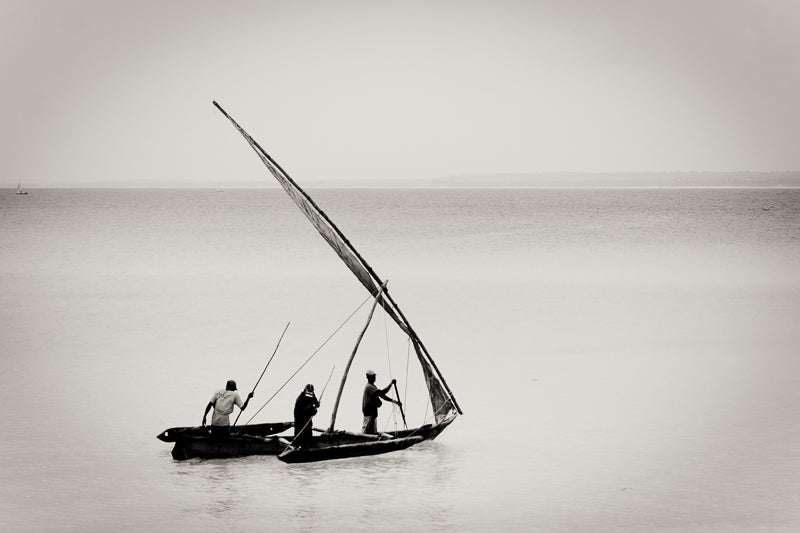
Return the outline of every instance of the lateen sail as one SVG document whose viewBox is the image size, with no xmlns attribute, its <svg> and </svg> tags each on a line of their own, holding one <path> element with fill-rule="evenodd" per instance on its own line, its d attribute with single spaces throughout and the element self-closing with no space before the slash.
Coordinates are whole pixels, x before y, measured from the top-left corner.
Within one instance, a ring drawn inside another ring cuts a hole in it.
<svg viewBox="0 0 800 533">
<path fill-rule="evenodd" d="M 443 388 L 443 383 L 436 376 L 433 369 L 423 354 L 422 348 L 417 340 L 412 338 L 412 343 L 421 365 L 429 393 L 431 404 L 433 408 L 436 422 L 440 423 L 445 420 L 454 416 L 455 411 L 461 412 L 454 400 Z"/>
<path fill-rule="evenodd" d="M 325 240 L 335 251 L 366 289 L 376 297 L 379 293 L 383 282 L 328 217 L 315 203 L 243 128 L 215 102 L 214 104 L 241 134 L 254 150 L 265 165 L 287 193 Z M 424 346 L 386 290 L 384 296 L 380 298 L 380 303 L 387 313 L 410 338 L 422 367 L 428 388 L 437 423 L 454 416 L 455 412 L 462 413 L 453 395 Z"/>
</svg>

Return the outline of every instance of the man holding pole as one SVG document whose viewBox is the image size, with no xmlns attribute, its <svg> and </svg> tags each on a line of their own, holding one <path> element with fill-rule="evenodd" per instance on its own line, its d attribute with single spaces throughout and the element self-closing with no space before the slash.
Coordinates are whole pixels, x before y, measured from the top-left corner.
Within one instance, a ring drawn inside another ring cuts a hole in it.
<svg viewBox="0 0 800 533">
<path fill-rule="evenodd" d="M 234 380 L 228 380 L 225 389 L 215 392 L 208 404 L 207 404 L 203 418 L 202 425 L 206 426 L 208 412 L 213 408 L 213 413 L 211 423 L 211 427 L 212 437 L 223 437 L 228 435 L 230 430 L 230 423 L 229 416 L 233 411 L 234 405 L 238 406 L 242 412 L 247 407 L 249 400 L 253 397 L 254 393 L 250 392 L 243 403 L 237 391 L 237 387 Z"/>
<path fill-rule="evenodd" d="M 362 412 L 364 416 L 362 430 L 366 434 L 377 434 L 377 422 L 378 408 L 382 405 L 381 398 L 401 406 L 401 402 L 385 395 L 396 382 L 394 378 L 384 389 L 380 389 L 375 385 L 376 375 L 373 370 L 366 370 L 366 377 L 368 382 L 364 390 L 362 402 Z"/>
<path fill-rule="evenodd" d="M 308 445 L 312 437 L 312 424 L 313 416 L 317 413 L 320 403 L 315 394 L 313 384 L 307 384 L 305 388 L 297 398 L 295 403 L 294 412 L 294 438 L 292 442 L 299 447 L 304 447 Z"/>
</svg>

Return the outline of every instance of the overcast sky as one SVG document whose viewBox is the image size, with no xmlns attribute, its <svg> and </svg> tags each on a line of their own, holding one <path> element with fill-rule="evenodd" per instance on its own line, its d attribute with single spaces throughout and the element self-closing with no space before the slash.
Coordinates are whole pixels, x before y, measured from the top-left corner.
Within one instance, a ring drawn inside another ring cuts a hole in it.
<svg viewBox="0 0 800 533">
<path fill-rule="evenodd" d="M 0 0 L 0 50 L 2 118 L 0 125 L 0 182 L 15 185 L 20 177 L 29 185 L 84 181 L 109 183 L 141 179 L 208 183 L 265 179 L 260 162 L 210 102 L 216 98 L 298 181 L 423 178 L 461 174 L 553 171 L 800 170 L 800 3 L 796 0 L 629 0 L 323 2 L 218 1 Z"/>
</svg>

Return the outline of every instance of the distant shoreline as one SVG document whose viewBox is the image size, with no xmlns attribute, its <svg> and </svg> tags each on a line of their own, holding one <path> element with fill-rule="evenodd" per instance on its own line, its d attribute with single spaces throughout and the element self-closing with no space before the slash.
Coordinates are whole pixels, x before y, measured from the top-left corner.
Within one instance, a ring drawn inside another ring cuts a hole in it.
<svg viewBox="0 0 800 533">
<path fill-rule="evenodd" d="M 651 189 L 710 188 L 800 188 L 800 171 L 770 172 L 609 172 L 585 173 L 573 172 L 476 174 L 448 176 L 432 178 L 340 180 L 301 179 L 301 186 L 311 188 L 392 188 L 463 189 L 467 188 L 522 189 L 596 189 L 620 188 Z M 244 189 L 280 188 L 269 175 L 250 179 L 186 180 L 149 179 L 120 181 L 115 183 L 98 181 L 78 181 L 57 183 L 47 180 L 25 179 L 25 189 L 30 190 L 52 188 L 94 189 L 101 188 L 144 189 Z M 14 184 L 9 183 L 6 188 L 16 188 L 16 179 Z"/>
<path fill-rule="evenodd" d="M 438 191 L 479 190 L 579 190 L 695 190 L 783 190 L 787 191 L 800 190 L 800 185 L 794 186 L 338 186 L 326 185 L 310 185 L 303 187 L 308 190 L 425 190 Z M 88 190 L 149 191 L 165 191 L 176 190 L 216 192 L 214 187 L 196 186 L 109 186 L 105 185 L 75 186 L 60 185 L 56 186 L 33 187 L 29 189 L 33 191 L 64 190 Z M 280 187 L 262 186 L 244 186 L 240 187 L 229 187 L 228 191 L 280 190 Z M 14 191 L 14 188 L 4 187 L 5 190 Z"/>
</svg>

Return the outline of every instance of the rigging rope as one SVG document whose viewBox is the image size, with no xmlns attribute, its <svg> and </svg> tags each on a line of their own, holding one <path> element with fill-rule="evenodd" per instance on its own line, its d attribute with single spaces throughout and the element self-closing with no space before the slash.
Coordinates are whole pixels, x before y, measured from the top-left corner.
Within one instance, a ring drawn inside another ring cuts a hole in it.
<svg viewBox="0 0 800 533">
<path fill-rule="evenodd" d="M 384 308 L 383 316 L 384 334 L 386 347 L 387 365 L 388 363 L 389 376 L 393 376 L 391 365 L 390 345 L 389 338 L 389 329 L 387 323 L 387 314 Z M 398 430 L 397 417 L 397 410 L 393 405 L 392 414 L 391 418 L 388 418 L 385 426 L 384 431 L 388 428 L 390 422 L 393 420 L 395 432 Z M 401 400 L 398 396 L 397 400 Z"/>
<path fill-rule="evenodd" d="M 300 366 L 262 406 L 251 417 L 244 425 L 248 425 L 271 401 L 302 369 L 312 358 L 316 356 L 321 349 L 337 334 L 368 301 L 372 300 L 373 296 L 369 295 L 329 336 Z"/>
<path fill-rule="evenodd" d="M 384 428 L 385 433 L 392 421 L 394 424 L 395 433 L 398 433 L 398 427 L 397 416 L 398 410 L 397 406 L 393 403 L 391 417 L 388 418 Z M 410 354 L 411 340 L 408 336 L 406 368 L 405 375 L 404 398 L 407 398 L 408 378 Z M 390 376 L 392 375 L 391 364 L 391 358 L 389 354 L 390 350 L 390 345 L 388 337 L 388 329 L 386 323 L 386 317 L 387 313 L 384 312 L 384 327 L 387 350 L 387 356 Z M 398 400 L 405 403 L 403 399 L 400 396 L 396 384 L 395 384 L 394 388 Z M 400 408 L 400 412 L 402 415 L 402 408 Z M 405 417 L 403 417 L 404 421 L 405 426 Z"/>
<path fill-rule="evenodd" d="M 383 316 L 384 328 L 384 332 L 386 347 L 386 351 L 389 373 L 390 376 L 393 376 L 391 365 L 390 347 L 388 330 L 387 321 L 387 314 L 384 308 Z"/>
<path fill-rule="evenodd" d="M 404 390 L 404 399 L 402 400 L 405 404 L 405 399 L 407 399 L 408 395 L 407 391 L 408 387 L 409 366 L 410 356 L 411 340 L 409 336 L 407 344 L 407 353 L 406 366 Z"/>
</svg>

